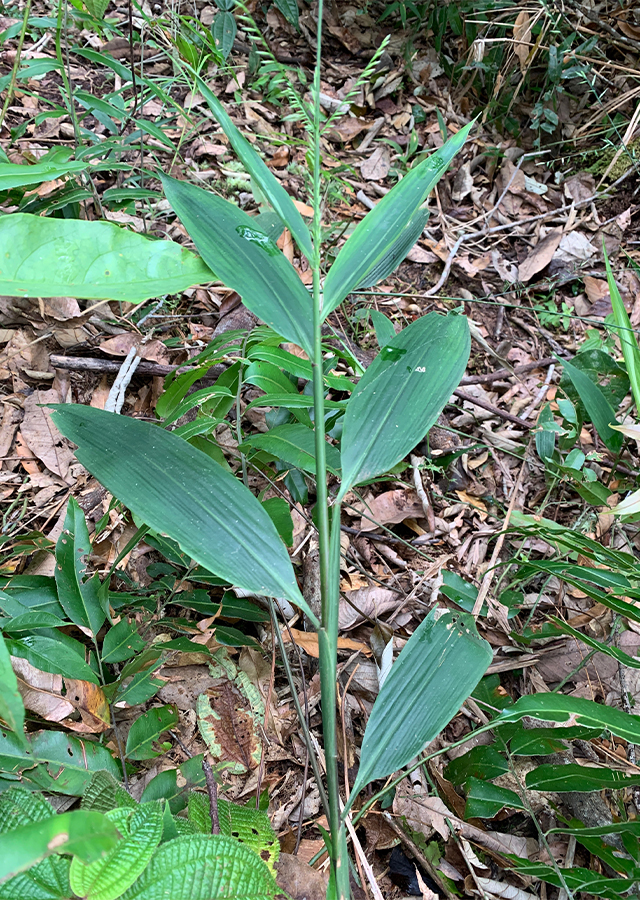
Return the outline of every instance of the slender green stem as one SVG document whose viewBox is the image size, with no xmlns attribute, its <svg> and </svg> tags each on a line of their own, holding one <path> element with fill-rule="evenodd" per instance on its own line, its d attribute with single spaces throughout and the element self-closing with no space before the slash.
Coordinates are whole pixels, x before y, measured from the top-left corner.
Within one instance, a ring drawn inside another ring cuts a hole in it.
<svg viewBox="0 0 640 900">
<path fill-rule="evenodd" d="M 337 759 L 337 697 L 336 693 L 337 663 L 340 512 L 339 503 L 334 507 L 332 527 L 330 528 L 327 484 L 323 358 L 322 353 L 322 294 L 320 280 L 320 253 L 322 238 L 322 215 L 320 141 L 321 129 L 320 88 L 323 0 L 319 0 L 318 11 L 316 62 L 313 87 L 313 119 L 312 142 L 313 164 L 313 200 L 314 216 L 312 232 L 314 254 L 311 262 L 313 277 L 313 324 L 314 338 L 312 363 L 317 494 L 316 519 L 319 535 L 319 550 L 321 601 L 321 626 L 318 633 L 324 746 L 326 766 L 331 842 L 330 852 L 336 896 L 339 900 L 350 900 L 349 873 L 345 831 L 340 819 L 340 801 Z"/>
<path fill-rule="evenodd" d="M 26 1 L 23 17 L 23 21 L 17 47 L 15 61 L 12 69 L 10 82 L 5 97 L 2 109 L 0 113 L 0 128 L 1 128 L 14 93 L 17 78 L 17 74 L 20 66 L 22 48 L 24 41 L 31 8 L 31 0 Z"/>
</svg>

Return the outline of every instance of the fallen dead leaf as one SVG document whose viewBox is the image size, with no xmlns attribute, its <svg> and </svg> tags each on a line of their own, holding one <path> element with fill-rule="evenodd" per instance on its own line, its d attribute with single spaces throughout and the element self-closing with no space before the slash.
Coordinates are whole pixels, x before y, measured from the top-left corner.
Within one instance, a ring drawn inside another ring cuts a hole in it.
<svg viewBox="0 0 640 900">
<path fill-rule="evenodd" d="M 538 243 L 524 261 L 519 265 L 519 280 L 524 283 L 528 281 L 536 274 L 544 269 L 550 262 L 562 239 L 562 231 L 559 229 L 554 229 L 541 240 Z"/>
<path fill-rule="evenodd" d="M 375 530 L 380 524 L 397 524 L 408 518 L 424 518 L 424 513 L 422 504 L 414 491 L 399 489 L 382 493 L 368 501 L 366 505 L 354 503 L 354 507 L 364 514 L 360 522 L 359 529 L 364 532 Z"/>
<path fill-rule="evenodd" d="M 319 647 L 317 634 L 310 632 L 306 632 L 293 628 L 283 630 L 283 639 L 285 643 L 290 642 L 290 633 L 293 638 L 294 642 L 310 656 L 315 658 L 319 658 Z M 344 637 L 338 637 L 338 649 L 353 650 L 358 650 L 367 656 L 371 656 L 371 649 L 363 642 Z"/>
<path fill-rule="evenodd" d="M 514 51 L 519 60 L 521 72 L 525 71 L 530 49 L 531 34 L 530 19 L 529 15 L 526 10 L 521 10 L 515 21 L 513 33 Z"/>
<path fill-rule="evenodd" d="M 393 813 L 404 818 L 411 829 L 423 833 L 428 839 L 435 830 L 446 842 L 451 834 L 445 818 L 453 818 L 453 814 L 439 797 L 426 796 L 419 785 L 415 787 L 405 778 L 397 789 L 393 804 Z"/>
<path fill-rule="evenodd" d="M 376 585 L 372 585 L 355 590 L 345 592 L 345 596 L 360 612 L 343 599 L 340 600 L 339 615 L 339 627 L 341 631 L 349 630 L 369 618 L 376 619 L 385 612 L 396 608 L 401 598 L 398 593 Z"/>
<path fill-rule="evenodd" d="M 63 437 L 54 424 L 51 418 L 51 410 L 42 404 L 60 403 L 60 398 L 55 388 L 48 391 L 35 391 L 24 401 L 24 418 L 20 428 L 22 436 L 32 453 L 46 465 L 48 469 L 61 477 L 68 483 L 74 483 L 74 478 L 69 475 L 69 467 L 74 458 L 69 442 Z"/>
<path fill-rule="evenodd" d="M 382 146 L 378 146 L 369 158 L 363 161 L 360 167 L 362 177 L 366 180 L 370 180 L 377 181 L 385 178 L 389 172 L 391 164 L 391 159 L 390 154 L 387 148 Z"/>
<path fill-rule="evenodd" d="M 160 340 L 153 340 L 144 342 L 141 335 L 130 333 L 124 333 L 108 339 L 100 345 L 100 349 L 109 355 L 126 357 L 131 349 L 135 348 L 142 359 L 164 364 L 170 362 L 170 357 L 166 347 Z"/>
<path fill-rule="evenodd" d="M 284 853 L 280 853 L 276 866 L 278 886 L 295 900 L 325 900 L 328 884 L 328 876 L 322 872 L 311 867 L 299 857 Z"/>
</svg>

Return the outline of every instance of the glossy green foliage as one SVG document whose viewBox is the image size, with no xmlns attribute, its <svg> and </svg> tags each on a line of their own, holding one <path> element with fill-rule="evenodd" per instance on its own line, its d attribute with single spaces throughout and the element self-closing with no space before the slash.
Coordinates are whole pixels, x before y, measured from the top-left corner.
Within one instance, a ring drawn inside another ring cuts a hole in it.
<svg viewBox="0 0 640 900">
<path fill-rule="evenodd" d="M 312 354 L 312 309 L 311 298 L 293 267 L 270 239 L 256 228 L 253 220 L 235 205 L 206 190 L 163 175 L 162 181 L 167 198 L 189 233 L 204 261 L 215 270 L 218 278 L 241 295 L 246 306 L 284 338 L 302 346 L 308 354 Z"/>
<path fill-rule="evenodd" d="M 162 733 L 176 726 L 179 720 L 177 707 L 169 705 L 154 708 L 139 716 L 131 726 L 127 739 L 125 754 L 130 760 L 142 760 L 160 756 L 162 751 L 155 750 L 153 744 L 158 741 Z"/>
<path fill-rule="evenodd" d="M 71 296 L 81 298 L 118 300 L 137 303 L 163 294 L 176 293 L 192 285 L 208 283 L 216 278 L 199 257 L 171 241 L 153 241 L 110 222 L 63 219 L 18 213 L 0 217 L 0 293 L 8 296 L 31 297 Z"/>
<path fill-rule="evenodd" d="M 302 424 L 294 423 L 274 427 L 264 434 L 255 435 L 247 439 L 240 448 L 245 452 L 249 449 L 265 451 L 289 465 L 293 466 L 314 475 L 316 474 L 315 446 L 315 436 L 313 430 Z M 340 453 L 333 445 L 327 444 L 327 469 L 334 474 L 339 474 L 340 466 Z"/>
<path fill-rule="evenodd" d="M 0 192 L 6 191 L 16 188 L 36 184 L 61 178 L 68 174 L 84 171 L 87 167 L 87 162 L 68 160 L 68 150 L 63 158 L 44 160 L 32 165 L 9 163 L 0 163 Z"/>
<path fill-rule="evenodd" d="M 24 705 L 18 689 L 16 676 L 11 665 L 10 654 L 2 634 L 0 634 L 0 717 L 15 734 L 21 745 L 26 746 L 26 739 L 23 732 L 25 715 Z"/>
<path fill-rule="evenodd" d="M 599 386 L 583 371 L 567 361 L 563 359 L 562 364 L 577 391 L 584 406 L 600 437 L 610 451 L 618 453 L 623 443 L 623 435 L 613 430 L 610 426 L 615 423 L 615 411 Z"/>
<path fill-rule="evenodd" d="M 61 431 L 78 445 L 77 457 L 108 489 L 154 530 L 172 537 L 192 559 L 229 582 L 257 594 L 286 598 L 312 615 L 298 588 L 289 557 L 270 518 L 258 500 L 237 479 L 208 457 L 179 438 L 157 426 L 87 407 L 65 405 L 56 408 L 53 417 Z M 104 435 L 109 434 L 109 443 L 105 445 Z"/>
<path fill-rule="evenodd" d="M 89 535 L 84 515 L 74 497 L 69 499 L 63 530 L 56 545 L 56 562 L 55 575 L 59 600 L 70 620 L 80 627 L 88 628 L 95 636 L 106 619 L 106 611 L 100 597 L 100 583 L 97 575 L 87 576 L 87 560 L 90 550 Z"/>
<path fill-rule="evenodd" d="M 437 618 L 435 608 L 420 624 L 393 665 L 374 704 L 363 738 L 359 770 L 351 795 L 352 800 L 371 781 L 384 778 L 406 765 L 448 724 L 484 674 L 492 659 L 492 652 L 489 644 L 478 636 L 472 618 L 466 614 L 445 612 Z"/>
<path fill-rule="evenodd" d="M 406 254 L 421 232 L 425 219 L 419 208 L 442 175 L 453 158 L 463 145 L 473 123 L 463 128 L 430 156 L 411 170 L 393 190 L 388 193 L 362 221 L 347 241 L 330 270 L 325 282 L 322 313 L 324 319 L 354 290 L 360 286 L 373 284 L 372 276 L 380 278 L 390 273 Z"/>
<path fill-rule="evenodd" d="M 343 497 L 355 485 L 384 473 L 394 466 L 426 435 L 459 382 L 466 366 L 470 349 L 469 329 L 465 318 L 457 315 L 441 316 L 435 312 L 414 321 L 383 348 L 360 380 L 347 404 L 342 441 L 342 482 L 339 497 Z"/>
<path fill-rule="evenodd" d="M 234 124 L 221 103 L 202 78 L 193 72 L 198 91 L 202 94 L 214 116 L 228 138 L 237 156 L 283 222 L 289 229 L 299 247 L 310 261 L 314 255 L 309 230 L 292 199 L 260 156 Z"/>
</svg>

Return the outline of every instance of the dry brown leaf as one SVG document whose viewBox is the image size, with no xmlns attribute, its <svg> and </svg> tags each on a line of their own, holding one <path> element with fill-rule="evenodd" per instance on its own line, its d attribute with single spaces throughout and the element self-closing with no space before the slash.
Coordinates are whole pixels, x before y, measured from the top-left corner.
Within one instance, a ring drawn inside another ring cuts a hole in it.
<svg viewBox="0 0 640 900">
<path fill-rule="evenodd" d="M 406 778 L 397 789 L 393 804 L 393 814 L 406 818 L 407 823 L 413 831 L 422 832 L 428 839 L 435 830 L 445 841 L 449 839 L 450 831 L 446 821 L 446 817 L 453 818 L 453 814 L 439 797 L 426 796 L 420 786 L 413 786 Z"/>
<path fill-rule="evenodd" d="M 515 21 L 513 33 L 514 51 L 519 60 L 521 72 L 525 71 L 530 49 L 531 34 L 530 19 L 529 15 L 526 10 L 521 10 Z"/>
<path fill-rule="evenodd" d="M 370 157 L 362 162 L 360 168 L 362 176 L 365 180 L 370 180 L 377 181 L 385 178 L 389 172 L 391 164 L 391 159 L 390 154 L 387 148 L 379 145 L 374 151 Z"/>
<path fill-rule="evenodd" d="M 319 647 L 317 634 L 312 632 L 306 632 L 293 628 L 283 630 L 283 639 L 285 643 L 290 641 L 290 633 L 293 638 L 294 642 L 310 656 L 315 658 L 319 658 Z M 362 642 L 343 637 L 338 637 L 338 649 L 353 650 L 358 650 L 368 656 L 372 655 L 369 647 Z"/>
<path fill-rule="evenodd" d="M 344 592 L 347 598 L 361 613 L 357 612 L 353 607 L 343 599 L 340 600 L 339 615 L 339 627 L 341 631 L 349 630 L 369 618 L 376 619 L 385 612 L 396 608 L 402 598 L 397 592 L 386 589 L 376 585 L 372 585 L 355 590 Z"/>
<path fill-rule="evenodd" d="M 166 347 L 160 340 L 153 340 L 144 342 L 142 336 L 132 333 L 124 333 L 108 339 L 99 346 L 102 351 L 110 355 L 126 357 L 131 349 L 135 348 L 142 359 L 164 364 L 170 362 L 170 357 Z"/>
<path fill-rule="evenodd" d="M 337 143 L 347 143 L 357 136 L 360 132 L 368 127 L 367 123 L 361 119 L 353 117 L 342 117 L 329 128 L 325 133 L 326 137 L 330 140 Z"/>
<path fill-rule="evenodd" d="M 58 297 L 54 298 L 44 298 L 42 301 L 42 311 L 44 316 L 48 316 L 60 321 L 76 318 L 81 316 L 82 312 L 76 299 L 69 297 Z"/>
<path fill-rule="evenodd" d="M 11 657 L 12 667 L 17 677 L 18 687 L 24 703 L 25 707 L 48 721 L 55 722 L 60 722 L 75 711 L 73 705 L 61 696 L 63 676 L 44 672 L 34 667 L 26 659 Z"/>
<path fill-rule="evenodd" d="M 566 197 L 575 202 L 583 202 L 594 196 L 595 192 L 595 178 L 591 173 L 580 172 L 568 178 L 563 184 L 563 189 Z"/>
<path fill-rule="evenodd" d="M 371 499 L 366 506 L 362 504 L 356 505 L 357 510 L 365 514 L 360 522 L 359 529 L 364 532 L 375 530 L 379 524 L 397 524 L 408 518 L 424 518 L 424 513 L 422 504 L 414 491 L 399 489 L 382 493 Z"/>
<path fill-rule="evenodd" d="M 20 422 L 22 415 L 21 411 L 15 406 L 5 400 L 2 421 L 0 428 L 0 460 L 5 458 L 8 454 L 12 444 Z"/>
<path fill-rule="evenodd" d="M 295 900 L 325 900 L 328 883 L 328 876 L 322 872 L 311 867 L 300 858 L 286 853 L 280 853 L 276 866 L 277 872 L 277 885 Z"/>
<path fill-rule="evenodd" d="M 41 404 L 60 403 L 60 398 L 55 388 L 48 391 L 37 390 L 24 401 L 24 417 L 21 427 L 21 434 L 32 453 L 46 465 L 48 469 L 58 475 L 68 483 L 74 483 L 74 479 L 69 473 L 69 467 L 74 458 L 69 442 L 63 437 L 54 424 L 51 418 L 51 410 Z"/>
<path fill-rule="evenodd" d="M 60 723 L 70 730 L 80 733 L 102 733 L 110 728 L 110 720 L 109 707 L 102 689 L 97 685 L 78 680 L 64 679 L 60 675 L 44 672 L 34 667 L 25 659 L 12 656 L 11 661 L 18 683 L 18 687 L 26 708 L 48 721 Z M 75 712 L 80 712 L 81 721 L 66 718 Z M 63 681 L 66 693 L 62 697 Z"/>
<path fill-rule="evenodd" d="M 610 300 L 609 290 L 607 281 L 595 277 L 590 275 L 585 275 L 583 279 L 586 294 L 591 304 L 604 300 Z"/>
<path fill-rule="evenodd" d="M 524 283 L 528 281 L 536 274 L 543 270 L 548 265 L 559 245 L 562 238 L 562 229 L 554 229 L 541 240 L 538 243 L 524 261 L 519 265 L 519 280 Z"/>
</svg>

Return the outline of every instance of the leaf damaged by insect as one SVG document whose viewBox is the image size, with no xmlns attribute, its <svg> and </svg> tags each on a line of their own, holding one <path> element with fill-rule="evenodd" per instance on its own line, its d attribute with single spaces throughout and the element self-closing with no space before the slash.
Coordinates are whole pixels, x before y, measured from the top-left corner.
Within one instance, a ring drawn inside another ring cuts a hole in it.
<svg viewBox="0 0 640 900">
<path fill-rule="evenodd" d="M 200 732 L 214 758 L 226 764 L 226 769 L 232 774 L 242 774 L 259 766 L 262 753 L 261 731 L 264 721 L 265 707 L 259 692 L 246 674 L 233 663 L 226 650 L 221 649 L 214 654 L 216 662 L 209 665 L 210 674 L 217 682 L 199 696 L 196 707 L 197 716 Z"/>
</svg>

